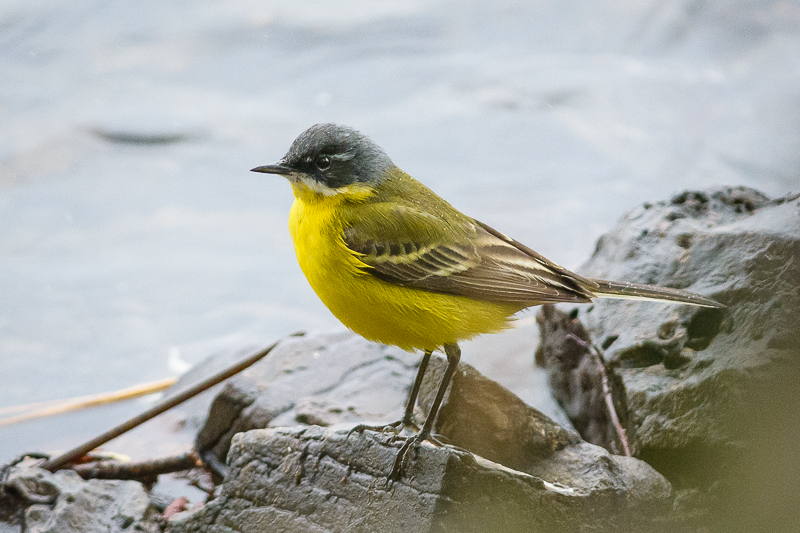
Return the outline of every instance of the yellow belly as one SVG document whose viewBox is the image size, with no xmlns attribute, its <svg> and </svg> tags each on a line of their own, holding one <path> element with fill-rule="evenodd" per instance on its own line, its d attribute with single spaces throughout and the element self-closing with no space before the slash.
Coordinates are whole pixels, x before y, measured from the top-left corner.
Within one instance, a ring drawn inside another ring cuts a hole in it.
<svg viewBox="0 0 800 533">
<path fill-rule="evenodd" d="M 336 198 L 311 203 L 296 198 L 290 214 L 289 226 L 299 263 L 310 284 L 322 301 L 345 326 L 368 339 L 409 350 L 416 349 L 432 350 L 485 333 L 496 332 L 509 327 L 509 317 L 519 310 L 520 306 L 473 300 L 468 298 L 434 293 L 402 287 L 378 279 L 360 269 L 363 265 L 355 254 L 346 247 L 342 239 L 342 225 L 335 215 Z"/>
</svg>

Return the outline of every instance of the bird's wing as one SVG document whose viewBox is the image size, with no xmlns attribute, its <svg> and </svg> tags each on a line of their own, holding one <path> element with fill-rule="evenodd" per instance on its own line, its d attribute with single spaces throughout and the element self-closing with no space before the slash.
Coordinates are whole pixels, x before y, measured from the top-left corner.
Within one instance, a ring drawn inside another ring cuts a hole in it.
<svg viewBox="0 0 800 533">
<path fill-rule="evenodd" d="M 344 245 L 357 254 L 366 272 L 386 282 L 426 291 L 462 296 L 479 300 L 520 304 L 526 306 L 549 302 L 587 302 L 592 296 L 593 282 L 580 277 L 549 261 L 532 250 L 481 223 L 463 216 L 456 221 L 406 205 L 379 204 L 363 207 L 372 211 L 364 214 L 347 226 L 343 234 Z M 369 220 L 369 225 L 358 221 Z"/>
</svg>

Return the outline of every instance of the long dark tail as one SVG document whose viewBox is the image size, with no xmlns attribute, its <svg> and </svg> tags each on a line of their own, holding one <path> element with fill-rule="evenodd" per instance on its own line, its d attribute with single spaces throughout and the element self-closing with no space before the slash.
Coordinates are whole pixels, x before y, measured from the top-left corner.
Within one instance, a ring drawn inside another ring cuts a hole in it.
<svg viewBox="0 0 800 533">
<path fill-rule="evenodd" d="M 592 279 L 599 287 L 590 290 L 599 297 L 677 302 L 692 305 L 715 308 L 722 308 L 727 307 L 712 299 L 684 290 L 623 282 L 608 281 L 604 280 Z"/>
</svg>

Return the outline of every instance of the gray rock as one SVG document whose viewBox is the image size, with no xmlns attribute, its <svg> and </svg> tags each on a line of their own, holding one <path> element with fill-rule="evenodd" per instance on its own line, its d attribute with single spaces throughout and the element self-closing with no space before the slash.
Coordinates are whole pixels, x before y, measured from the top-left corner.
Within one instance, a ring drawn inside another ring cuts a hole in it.
<svg viewBox="0 0 800 533">
<path fill-rule="evenodd" d="M 197 448 L 202 451 L 209 450 L 224 464 L 232 436 L 236 433 L 252 429 L 307 424 L 326 426 L 341 422 L 385 422 L 400 419 L 403 413 L 408 388 L 413 381 L 419 356 L 401 350 L 372 343 L 350 332 L 343 332 L 286 338 L 264 359 L 230 380 L 213 401 L 206 421 L 197 438 Z"/>
<path fill-rule="evenodd" d="M 462 531 L 528 531 L 540 526 L 554 527 L 558 517 L 571 516 L 558 527 L 567 532 L 580 523 L 608 527 L 625 523 L 648 524 L 671 503 L 671 484 L 641 460 L 610 455 L 606 450 L 582 441 L 575 431 L 566 430 L 463 362 L 442 405 L 435 432 L 457 447 L 434 448 L 426 444 L 411 456 L 403 480 L 387 488 L 387 479 L 401 440 L 369 431 L 344 437 L 355 422 L 385 422 L 400 418 L 417 357 L 370 343 L 348 332 L 287 339 L 268 357 L 228 385 L 215 398 L 197 442 L 221 459 L 227 453 L 228 470 L 220 497 L 204 509 L 174 523 L 174 531 L 223 531 L 225 526 L 249 532 L 268 525 L 278 531 L 394 531 L 410 527 L 427 531 L 442 527 Z M 442 357 L 433 356 L 420 392 L 417 419 L 425 417 L 446 365 Z M 609 513 L 599 522 L 590 510 L 600 506 Z M 299 423 L 311 425 L 307 430 L 278 428 Z M 276 427 L 268 432 L 253 429 L 258 425 Z M 320 426 L 343 425 L 323 432 Z"/>
<path fill-rule="evenodd" d="M 682 288 L 714 297 L 729 307 L 722 310 L 644 302 L 601 300 L 578 314 L 596 344 L 606 347 L 605 358 L 615 370 L 618 399 L 635 455 L 646 460 L 680 488 L 711 488 L 718 497 L 710 522 L 734 530 L 761 530 L 764 524 L 796 524 L 798 483 L 800 467 L 791 443 L 800 439 L 800 426 L 796 412 L 800 399 L 800 240 L 800 194 L 772 200 L 752 189 L 727 187 L 709 191 L 686 191 L 665 202 L 646 204 L 626 215 L 610 233 L 602 237 L 591 260 L 579 271 L 584 275 Z M 587 406 L 586 418 L 593 416 L 590 399 L 571 399 Z M 565 358 L 570 348 L 562 343 L 560 355 L 551 354 L 550 359 Z"/>
<path fill-rule="evenodd" d="M 548 371 L 531 363 L 531 356 L 535 351 L 539 342 L 539 329 L 533 312 L 527 312 L 515 320 L 513 328 L 496 334 L 479 336 L 475 339 L 460 344 L 462 351 L 461 361 L 470 365 L 482 375 L 501 384 L 528 405 L 550 418 L 564 428 L 574 429 L 566 413 L 553 396 L 548 386 Z"/>
<path fill-rule="evenodd" d="M 19 523 L 6 523 L 5 527 L 0 523 L 0 531 L 23 531 L 33 533 L 69 533 L 160 532 L 159 523 L 161 516 L 151 503 L 147 493 L 141 483 L 133 481 L 83 480 L 74 471 L 64 470 L 52 473 L 24 462 L 12 468 L 5 485 L 6 493 L 1 501 L 7 506 L 15 508 L 15 514 L 22 517 Z"/>
<path fill-rule="evenodd" d="M 469 365 L 461 362 L 440 408 L 434 432 L 446 438 L 448 442 L 512 469 L 528 472 L 538 461 L 570 445 L 575 445 L 582 442 L 578 434 L 563 428 L 538 411 L 528 406 L 504 387 L 480 374 Z M 426 417 L 447 364 L 443 357 L 433 356 L 419 394 L 418 403 Z"/>
<path fill-rule="evenodd" d="M 636 488 L 635 496 L 616 485 L 596 490 L 552 484 L 535 476 L 515 471 L 451 447 L 435 447 L 426 443 L 417 450 L 402 480 L 390 484 L 386 479 L 400 444 L 389 437 L 370 432 L 352 434 L 332 428 L 309 427 L 255 430 L 235 435 L 229 457 L 230 471 L 219 497 L 198 511 L 175 515 L 168 524 L 168 533 L 205 533 L 234 531 L 317 532 L 340 531 L 354 532 L 437 531 L 479 532 L 564 531 L 590 531 L 650 530 L 669 493 L 669 484 L 655 476 L 635 476 L 648 468 L 634 459 L 622 463 L 638 463 L 644 468 L 622 469 L 617 473 Z"/>
<path fill-rule="evenodd" d="M 285 339 L 266 359 L 233 379 L 177 407 L 172 414 L 182 421 L 182 426 L 199 430 L 198 449 L 211 451 L 219 462 L 224 462 L 232 435 L 239 431 L 267 427 L 291 426 L 299 423 L 324 426 L 347 421 L 381 423 L 397 420 L 402 414 L 420 354 L 413 354 L 369 342 L 352 333 L 341 331 Z M 471 346 L 471 358 L 513 382 L 516 393 L 536 402 L 535 407 L 555 416 L 561 426 L 570 422 L 547 391 L 535 393 L 509 370 L 498 369 L 503 361 L 528 360 L 534 347 L 536 329 L 534 324 L 495 337 L 495 345 Z M 169 390 L 172 394 L 224 367 L 253 350 L 249 349 L 217 352 L 189 371 Z M 526 365 L 509 363 L 504 366 L 519 372 Z M 536 379 L 535 368 L 523 375 Z"/>
<path fill-rule="evenodd" d="M 577 433 L 563 428 L 541 413 L 525 404 L 499 384 L 482 376 L 468 365 L 462 363 L 454 377 L 439 414 L 435 428 L 449 442 L 506 467 L 538 477 L 549 482 L 562 484 L 588 494 L 610 490 L 633 500 L 659 500 L 669 496 L 671 488 L 668 482 L 648 465 L 640 460 L 611 454 L 601 447 L 583 441 Z M 420 404 L 426 414 L 435 395 L 436 386 L 447 365 L 442 358 L 432 358 L 420 395 Z"/>
<path fill-rule="evenodd" d="M 224 464 L 233 436 L 237 433 L 253 429 L 301 424 L 327 426 L 345 422 L 368 422 L 383 423 L 399 419 L 402 414 L 408 388 L 413 380 L 415 355 L 369 342 L 351 333 L 342 332 L 286 339 L 266 358 L 230 381 L 219 393 L 211 405 L 207 420 L 197 439 L 199 449 L 212 451 L 217 461 Z M 451 443 L 509 468 L 539 476 L 549 481 L 569 484 L 590 491 L 612 486 L 621 491 L 630 491 L 624 484 L 625 474 L 615 481 L 608 480 L 630 466 L 599 448 L 585 443 L 575 432 L 562 427 L 543 414 L 527 405 L 505 388 L 480 374 L 469 365 L 462 363 L 445 398 L 435 428 L 437 433 Z M 445 367 L 444 358 L 434 355 L 420 391 L 418 421 L 422 421 L 427 414 Z M 598 460 L 607 461 L 608 467 L 598 467 Z"/>
</svg>

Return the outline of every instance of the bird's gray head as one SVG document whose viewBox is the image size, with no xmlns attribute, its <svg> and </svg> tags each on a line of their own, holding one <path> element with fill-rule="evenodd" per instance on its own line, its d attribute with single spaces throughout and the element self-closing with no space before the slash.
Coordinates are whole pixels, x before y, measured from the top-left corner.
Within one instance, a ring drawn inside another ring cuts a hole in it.
<svg viewBox="0 0 800 533">
<path fill-rule="evenodd" d="M 283 175 L 293 182 L 301 182 L 317 192 L 329 195 L 336 194 L 338 189 L 355 184 L 376 185 L 390 168 L 394 166 L 388 155 L 365 135 L 349 127 L 333 124 L 318 124 L 311 127 L 297 137 L 284 157 L 275 164 L 256 167 L 252 171 Z"/>
</svg>

